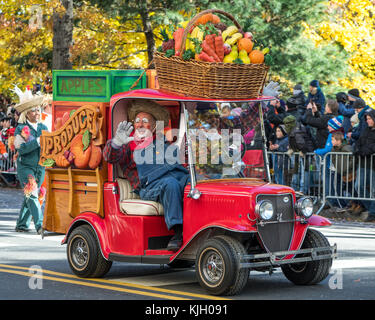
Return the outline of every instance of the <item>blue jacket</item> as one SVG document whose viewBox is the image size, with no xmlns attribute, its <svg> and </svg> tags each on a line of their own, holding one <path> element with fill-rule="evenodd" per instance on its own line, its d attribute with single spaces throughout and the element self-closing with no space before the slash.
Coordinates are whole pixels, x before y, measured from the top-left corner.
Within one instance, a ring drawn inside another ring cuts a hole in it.
<svg viewBox="0 0 375 320">
<path fill-rule="evenodd" d="M 344 103 L 340 102 L 338 111 L 339 115 L 343 115 L 344 116 L 343 127 L 344 128 L 344 132 L 347 133 L 351 127 L 351 123 L 350 121 L 351 117 L 355 114 L 355 109 L 350 105 L 345 105 Z"/>
<path fill-rule="evenodd" d="M 368 127 L 367 124 L 365 114 L 370 108 L 370 107 L 366 105 L 366 107 L 358 114 L 359 124 L 353 129 L 351 137 L 351 144 L 355 143 L 359 138 L 364 130 Z"/>
<path fill-rule="evenodd" d="M 325 147 L 323 148 L 318 149 L 314 150 L 314 153 L 321 156 L 324 156 L 326 153 L 331 152 L 332 148 L 332 133 L 329 133 L 329 134 L 326 141 Z"/>
<path fill-rule="evenodd" d="M 279 146 L 277 150 L 274 151 L 281 152 L 286 152 L 288 150 L 289 142 L 288 136 L 286 136 L 280 139 L 276 139 L 275 141 L 275 144 L 278 144 Z"/>
<path fill-rule="evenodd" d="M 321 110 L 318 110 L 322 113 L 320 114 L 324 114 L 326 101 L 325 97 L 320 87 L 318 87 L 317 90 L 316 94 L 314 94 L 314 95 L 309 92 L 308 96 L 306 100 L 305 106 L 307 106 L 311 100 L 317 104 L 318 104 L 321 106 Z"/>
</svg>

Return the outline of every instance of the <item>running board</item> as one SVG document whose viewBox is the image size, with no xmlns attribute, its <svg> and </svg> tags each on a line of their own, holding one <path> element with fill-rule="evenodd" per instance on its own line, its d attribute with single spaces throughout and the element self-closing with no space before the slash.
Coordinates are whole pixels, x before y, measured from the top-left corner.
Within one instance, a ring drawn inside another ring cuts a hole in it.
<svg viewBox="0 0 375 320">
<path fill-rule="evenodd" d="M 115 253 L 110 253 L 108 259 L 109 261 L 130 262 L 135 263 L 156 264 L 168 264 L 170 263 L 170 259 L 173 255 L 174 254 L 166 255 L 160 255 L 144 256 L 146 255 L 138 256 L 133 256 L 123 255 Z"/>
</svg>

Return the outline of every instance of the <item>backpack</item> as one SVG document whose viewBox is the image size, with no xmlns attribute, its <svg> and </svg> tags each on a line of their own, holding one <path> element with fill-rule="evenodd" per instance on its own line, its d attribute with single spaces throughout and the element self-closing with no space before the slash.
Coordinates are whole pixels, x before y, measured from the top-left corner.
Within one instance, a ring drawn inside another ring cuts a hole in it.
<svg viewBox="0 0 375 320">
<path fill-rule="evenodd" d="M 298 124 L 293 130 L 289 136 L 289 144 L 293 151 L 297 152 L 302 151 L 303 153 L 312 152 L 313 152 L 315 148 L 312 135 L 309 129 L 305 126 L 301 124 Z"/>
</svg>

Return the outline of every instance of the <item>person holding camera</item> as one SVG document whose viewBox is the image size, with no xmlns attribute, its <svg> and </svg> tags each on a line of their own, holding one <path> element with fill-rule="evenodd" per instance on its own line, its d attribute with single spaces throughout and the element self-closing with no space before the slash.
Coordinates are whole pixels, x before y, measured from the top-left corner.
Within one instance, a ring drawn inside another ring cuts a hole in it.
<svg viewBox="0 0 375 320">
<path fill-rule="evenodd" d="M 336 94 L 336 100 L 338 104 L 338 113 L 344 117 L 343 126 L 345 135 L 346 134 L 347 134 L 351 128 L 351 117 L 355 114 L 355 110 L 352 105 L 352 103 L 349 103 L 349 99 L 348 95 L 344 92 L 340 92 Z"/>
</svg>

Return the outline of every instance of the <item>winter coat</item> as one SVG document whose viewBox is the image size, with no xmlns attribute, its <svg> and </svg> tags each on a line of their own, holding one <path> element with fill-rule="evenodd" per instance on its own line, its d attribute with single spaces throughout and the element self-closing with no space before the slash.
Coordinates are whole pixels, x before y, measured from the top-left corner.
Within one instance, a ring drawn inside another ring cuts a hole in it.
<svg viewBox="0 0 375 320">
<path fill-rule="evenodd" d="M 360 137 L 366 128 L 368 127 L 367 124 L 365 115 L 366 113 L 370 108 L 371 107 L 367 106 L 358 114 L 359 123 L 354 129 L 353 127 L 352 136 L 351 134 L 352 143 L 356 143 L 356 142 Z"/>
<path fill-rule="evenodd" d="M 349 154 L 347 155 L 332 155 L 331 158 L 332 163 L 336 170 L 338 174 L 342 175 L 343 177 L 353 173 L 353 164 L 352 147 L 345 142 L 340 146 L 336 146 L 332 147 L 332 152 L 344 152 Z"/>
<path fill-rule="evenodd" d="M 289 112 L 293 113 L 295 111 L 300 111 L 301 116 L 305 112 L 306 108 L 305 103 L 306 105 L 306 99 L 305 95 L 303 91 L 301 91 L 298 95 L 294 95 L 287 100 L 288 113 Z"/>
<path fill-rule="evenodd" d="M 324 113 L 326 101 L 325 97 L 321 89 L 322 88 L 317 88 L 317 91 L 314 95 L 309 92 L 308 96 L 305 103 L 305 107 L 308 105 L 310 101 L 312 101 L 316 104 L 318 104 L 321 106 L 321 110 L 319 110 L 323 115 Z"/>
<path fill-rule="evenodd" d="M 343 126 L 344 130 L 345 133 L 349 132 L 349 130 L 351 127 L 351 120 L 350 122 L 351 117 L 355 114 L 355 109 L 350 105 L 345 105 L 344 103 L 340 102 L 339 105 L 338 114 L 344 116 Z"/>
<path fill-rule="evenodd" d="M 304 125 L 300 124 L 298 124 L 289 134 L 289 145 L 291 149 L 295 152 L 297 152 L 302 151 L 303 153 L 312 152 L 314 149 L 314 143 L 312 138 L 311 135 L 308 130 Z"/>
<path fill-rule="evenodd" d="M 280 152 L 286 152 L 288 149 L 289 144 L 289 140 L 288 136 L 286 136 L 280 139 L 276 139 L 274 144 L 280 145 L 279 146 L 279 147 L 273 151 Z"/>
<path fill-rule="evenodd" d="M 371 164 L 371 155 L 375 154 L 375 128 L 366 127 L 363 131 L 361 135 L 355 144 L 353 148 L 353 152 L 356 156 L 360 156 L 360 166 L 363 168 L 370 168 Z M 369 113 L 372 114 L 373 119 L 375 119 L 375 109 Z M 375 157 L 373 157 L 373 165 L 372 169 L 375 169 Z M 366 166 L 365 164 L 366 161 Z"/>
<path fill-rule="evenodd" d="M 278 108 L 271 105 L 269 105 L 269 110 L 266 117 L 267 117 L 267 119 L 272 125 L 277 126 L 281 124 L 283 124 L 283 120 L 287 115 L 285 108 L 282 106 L 281 106 Z"/>
<path fill-rule="evenodd" d="M 337 116 L 338 115 L 332 114 L 322 114 L 319 112 L 315 112 L 317 113 L 313 114 L 311 109 L 307 109 L 306 111 L 305 120 L 306 124 L 311 126 L 317 129 L 316 132 L 316 147 L 319 148 L 324 148 L 329 134 L 328 128 L 328 121 L 333 118 Z"/>
</svg>

